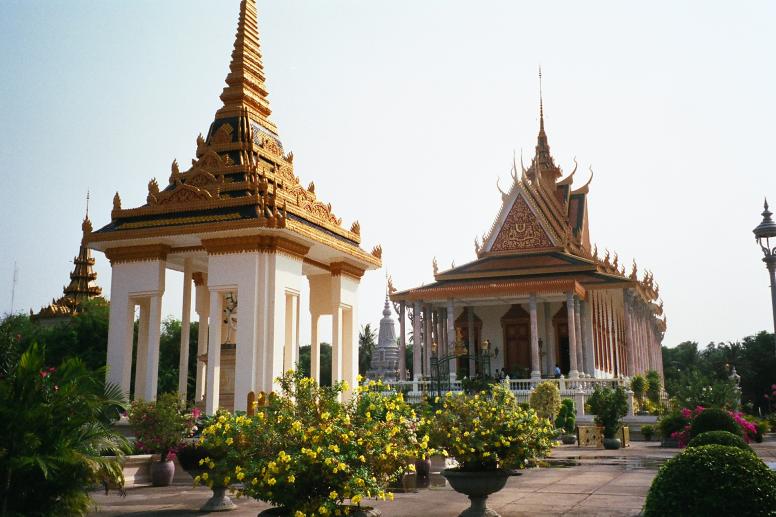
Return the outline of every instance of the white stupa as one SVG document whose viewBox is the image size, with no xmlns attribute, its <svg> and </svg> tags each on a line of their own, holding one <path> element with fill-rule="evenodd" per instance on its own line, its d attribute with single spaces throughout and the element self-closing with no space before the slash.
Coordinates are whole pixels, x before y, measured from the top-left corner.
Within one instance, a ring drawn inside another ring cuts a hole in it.
<svg viewBox="0 0 776 517">
<path fill-rule="evenodd" d="M 394 380 L 398 380 L 399 350 L 393 318 L 388 297 L 386 296 L 382 319 L 380 320 L 380 324 L 377 345 L 371 357 L 370 368 L 367 373 L 367 377 L 373 379 Z"/>
</svg>

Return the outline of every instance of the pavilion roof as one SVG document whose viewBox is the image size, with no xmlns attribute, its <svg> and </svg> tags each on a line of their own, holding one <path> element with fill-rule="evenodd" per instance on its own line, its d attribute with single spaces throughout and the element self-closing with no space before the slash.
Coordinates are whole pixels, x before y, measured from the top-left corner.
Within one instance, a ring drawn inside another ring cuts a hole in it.
<svg viewBox="0 0 776 517">
<path fill-rule="evenodd" d="M 220 97 L 223 105 L 216 113 L 206 137 L 198 136 L 196 144 L 196 156 L 187 170 L 181 170 L 177 161 L 173 161 L 167 184 L 163 187 L 155 177 L 149 181 L 146 204 L 135 208 L 123 208 L 118 192 L 114 197 L 110 223 L 92 234 L 89 240 L 95 242 L 154 237 L 174 234 L 251 228 L 284 229 L 333 247 L 373 267 L 380 267 L 381 248 L 377 245 L 370 254 L 360 248 L 360 225 L 356 220 L 348 230 L 342 226 L 342 220 L 334 214 L 331 204 L 318 200 L 313 181 L 305 188 L 293 171 L 293 152 L 286 152 L 275 125 L 269 118 L 271 114 L 260 47 L 255 0 L 241 0 L 237 30 L 226 85 Z"/>
</svg>

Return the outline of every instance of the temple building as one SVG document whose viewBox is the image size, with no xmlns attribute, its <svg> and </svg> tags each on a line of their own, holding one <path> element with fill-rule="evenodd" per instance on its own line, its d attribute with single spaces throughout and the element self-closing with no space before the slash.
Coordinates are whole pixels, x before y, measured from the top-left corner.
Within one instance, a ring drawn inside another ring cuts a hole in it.
<svg viewBox="0 0 776 517">
<path fill-rule="evenodd" d="M 44 325 L 60 323 L 81 312 L 84 302 L 91 299 L 101 297 L 102 290 L 96 283 L 97 274 L 93 269 L 95 262 L 87 245 L 86 240 L 92 229 L 92 224 L 88 217 L 88 210 L 82 224 L 83 236 L 80 245 L 78 254 L 73 260 L 74 268 L 70 275 L 70 281 L 63 289 L 64 295 L 41 309 L 38 313 L 34 313 L 31 308 L 30 313 L 31 319 Z"/>
<path fill-rule="evenodd" d="M 373 379 L 380 379 L 394 381 L 399 379 L 399 346 L 397 340 L 394 320 L 392 317 L 392 311 L 388 297 L 387 295 L 383 311 L 383 316 L 380 322 L 377 345 L 371 357 L 370 368 L 367 372 L 367 377 Z"/>
<path fill-rule="evenodd" d="M 313 182 L 305 188 L 295 174 L 292 153 L 285 150 L 271 115 L 260 48 L 255 0 L 242 0 L 233 52 L 220 106 L 206 135 L 197 137 L 195 157 L 185 171 L 173 160 L 167 184 L 150 179 L 146 204 L 132 208 L 123 207 L 118 192 L 114 197 L 110 223 L 87 236 L 90 248 L 105 252 L 112 266 L 108 352 L 109 380 L 129 391 L 133 360 L 136 365 L 135 397 L 153 401 L 157 392 L 161 307 L 167 269 L 184 273 L 179 391 L 185 393 L 186 385 L 192 282 L 195 293 L 194 307 L 199 320 L 199 342 L 195 400 L 205 399 L 206 412 L 211 415 L 220 407 L 245 411 L 249 392 L 272 392 L 275 378 L 297 365 L 301 311 L 308 306 L 311 315 L 312 377 L 320 377 L 318 326 L 320 315 L 332 315 L 332 380 L 345 380 L 355 387 L 358 370 L 357 293 L 363 272 L 381 267 L 381 248 L 377 245 L 369 252 L 362 249 L 359 222 L 345 229 L 329 203 L 318 200 Z M 133 322 L 136 306 L 140 312 L 137 353 L 132 358 Z M 302 291 L 305 282 L 309 285 L 309 296 Z"/>
<path fill-rule="evenodd" d="M 588 195 L 592 178 L 579 188 L 571 187 L 577 167 L 566 177 L 552 157 L 544 124 L 543 106 L 540 101 L 539 133 L 533 160 L 528 168 L 513 162 L 511 188 L 501 194 L 501 208 L 491 228 L 481 240 L 475 239 L 476 260 L 441 272 L 433 259 L 434 283 L 390 293 L 400 312 L 400 358 L 406 346 L 405 316 L 409 316 L 415 338 L 413 350 L 414 379 L 434 377 L 431 365 L 447 359 L 450 378 L 479 375 L 493 375 L 502 368 L 513 379 L 536 379 L 553 376 L 556 364 L 567 378 L 620 378 L 655 369 L 662 375 L 661 343 L 666 327 L 658 286 L 649 271 L 639 278 L 635 261 L 628 273 L 616 253 L 601 253 L 591 243 L 588 221 Z"/>
</svg>

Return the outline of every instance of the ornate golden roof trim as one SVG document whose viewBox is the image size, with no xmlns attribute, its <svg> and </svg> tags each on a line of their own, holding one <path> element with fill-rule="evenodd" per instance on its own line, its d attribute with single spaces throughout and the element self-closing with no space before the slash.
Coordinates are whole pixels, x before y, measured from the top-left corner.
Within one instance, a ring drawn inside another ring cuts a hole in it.
<svg viewBox="0 0 776 517">
<path fill-rule="evenodd" d="M 418 301 L 445 300 L 456 297 L 485 296 L 505 296 L 517 294 L 544 293 L 560 293 L 572 291 L 582 299 L 586 298 L 587 289 L 575 280 L 552 280 L 522 281 L 482 282 L 463 285 L 457 284 L 446 286 L 431 286 L 412 289 L 390 295 L 391 301 Z"/>
<path fill-rule="evenodd" d="M 158 244 L 146 245 L 122 247 L 109 248 L 104 251 L 112 266 L 119 263 L 150 261 L 165 261 L 170 251 L 171 247 L 166 245 Z"/>
<path fill-rule="evenodd" d="M 333 262 L 329 266 L 332 276 L 336 276 L 345 275 L 350 276 L 356 279 L 360 280 L 364 274 L 365 270 L 353 265 L 346 262 Z"/>
<path fill-rule="evenodd" d="M 507 269 L 495 271 L 468 273 L 443 273 L 436 276 L 439 281 L 468 279 L 475 278 L 489 278 L 511 276 L 523 276 L 537 274 L 550 274 L 574 272 L 596 272 L 594 267 L 582 265 L 578 266 L 568 265 L 570 266 L 556 266 L 536 267 L 528 269 Z"/>
<path fill-rule="evenodd" d="M 286 228 L 295 231 L 301 235 L 310 238 L 330 247 L 346 253 L 362 261 L 372 265 L 378 268 L 382 266 L 382 260 L 354 245 L 346 243 L 329 235 L 312 228 L 307 225 L 291 219 L 287 219 Z"/>
<path fill-rule="evenodd" d="M 209 255 L 214 255 L 251 252 L 285 253 L 294 257 L 303 258 L 309 251 L 309 246 L 281 237 L 262 235 L 255 235 L 251 236 L 243 236 L 208 239 L 202 239 L 203 246 Z"/>
</svg>

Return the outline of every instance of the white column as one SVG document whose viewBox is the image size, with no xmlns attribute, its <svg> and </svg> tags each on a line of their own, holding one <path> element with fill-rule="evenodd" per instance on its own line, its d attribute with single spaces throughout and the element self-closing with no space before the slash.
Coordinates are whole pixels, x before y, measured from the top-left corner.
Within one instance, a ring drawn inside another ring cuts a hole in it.
<svg viewBox="0 0 776 517">
<path fill-rule="evenodd" d="M 238 285 L 237 298 L 238 303 L 235 357 L 234 388 L 234 411 L 247 411 L 247 397 L 249 393 L 259 391 L 256 384 L 257 380 L 258 346 L 258 320 L 259 306 L 258 301 L 260 257 L 260 253 L 253 253 L 245 259 L 246 264 L 245 273 Z"/>
<path fill-rule="evenodd" d="M 591 302 L 589 300 L 581 302 L 581 318 L 583 350 L 585 369 L 586 373 L 593 377 L 595 376 L 595 359 L 593 331 L 592 310 Z"/>
<path fill-rule="evenodd" d="M 197 403 L 202 400 L 206 390 L 205 383 L 207 371 L 207 364 L 199 359 L 199 357 L 208 353 L 208 323 L 209 303 L 210 299 L 206 283 L 203 279 L 201 285 L 197 285 L 195 291 L 196 301 L 195 306 L 198 317 L 198 342 L 197 353 L 198 357 L 197 362 L 196 382 L 194 399 Z"/>
<path fill-rule="evenodd" d="M 221 319 L 222 315 L 223 295 L 221 292 L 214 290 L 210 292 L 210 315 L 209 320 L 212 324 L 209 327 L 207 372 L 207 391 L 205 399 L 205 411 L 207 415 L 214 415 L 219 406 L 220 388 L 220 363 L 221 341 Z"/>
<path fill-rule="evenodd" d="M 468 339 L 469 347 L 468 345 L 469 361 L 469 377 L 471 378 L 475 376 L 476 372 L 476 364 L 475 357 L 477 353 L 478 345 L 476 341 L 475 322 L 475 315 L 473 307 L 470 306 L 465 308 L 467 313 L 468 333 Z"/>
<path fill-rule="evenodd" d="M 556 349 L 554 326 L 552 320 L 553 317 L 551 304 L 547 302 L 544 303 L 545 325 L 546 338 L 545 349 L 547 353 L 548 361 L 548 370 L 551 376 L 554 376 L 554 372 L 555 364 L 558 362 L 555 356 L 555 347 Z"/>
<path fill-rule="evenodd" d="M 106 377 L 108 382 L 119 386 L 124 394 L 129 398 L 131 381 L 132 353 L 134 326 L 134 304 L 126 293 L 117 292 L 114 288 L 112 292 L 109 319 L 109 336 L 107 350 L 107 372 Z M 115 288 L 115 276 L 111 283 Z"/>
<path fill-rule="evenodd" d="M 414 305 L 413 316 L 413 379 L 418 380 L 422 378 L 422 363 L 421 314 L 422 310 L 420 301 L 416 301 Z"/>
<path fill-rule="evenodd" d="M 316 383 L 320 384 L 320 345 L 318 335 L 318 327 L 320 315 L 313 313 L 311 316 L 311 354 L 310 374 L 311 378 L 315 380 Z"/>
<path fill-rule="evenodd" d="M 134 395 L 135 400 L 139 400 L 144 399 L 144 387 L 148 381 L 147 376 L 148 331 L 149 309 L 149 304 L 147 299 L 139 301 L 139 314 L 137 338 L 137 344 L 135 358 L 135 372 Z"/>
<path fill-rule="evenodd" d="M 284 370 L 297 369 L 298 355 L 298 324 L 299 320 L 298 315 L 299 296 L 298 293 L 286 293 L 286 317 L 285 322 L 286 328 L 285 335 L 284 358 Z"/>
<path fill-rule="evenodd" d="M 332 383 L 335 383 L 342 378 L 343 366 L 343 309 L 342 305 L 337 305 L 334 309 L 332 317 L 332 342 L 331 346 L 332 374 Z"/>
<path fill-rule="evenodd" d="M 575 306 L 575 320 L 574 327 L 577 349 L 577 368 L 583 373 L 587 371 L 584 362 L 583 342 L 581 328 L 581 308 L 579 299 L 575 298 L 574 302 Z"/>
<path fill-rule="evenodd" d="M 451 354 L 450 375 L 450 380 L 455 381 L 457 374 L 457 368 L 456 359 L 451 355 L 454 353 L 456 336 L 455 329 L 455 312 L 453 300 L 451 298 L 447 303 L 447 320 L 446 324 L 447 334 L 447 341 L 448 353 Z"/>
<path fill-rule="evenodd" d="M 538 326 L 537 311 L 537 301 L 535 293 L 531 293 L 529 297 L 530 334 L 531 358 L 531 379 L 538 380 L 541 378 L 540 363 Z"/>
<path fill-rule="evenodd" d="M 148 337 L 146 360 L 146 381 L 143 392 L 144 399 L 150 401 L 156 400 L 157 391 L 158 371 L 159 354 L 161 323 L 161 308 L 162 293 L 150 296 L 149 302 Z"/>
<path fill-rule="evenodd" d="M 399 314 L 400 326 L 399 357 L 398 366 L 399 372 L 399 380 L 406 381 L 406 333 L 405 302 L 401 300 Z"/>
<path fill-rule="evenodd" d="M 431 306 L 427 305 L 423 309 L 424 317 L 424 371 L 427 376 L 431 376 L 431 352 L 433 339 L 432 330 L 432 313 Z"/>
<path fill-rule="evenodd" d="M 189 353 L 190 329 L 191 298 L 192 270 L 191 259 L 185 259 L 184 264 L 184 276 L 181 327 L 181 335 L 179 361 L 179 375 L 178 392 L 182 400 L 187 400 L 188 371 Z"/>
<path fill-rule="evenodd" d="M 570 367 L 569 376 L 570 379 L 578 379 L 579 377 L 577 357 L 577 350 L 575 326 L 576 324 L 575 297 L 573 292 L 569 292 L 566 297 L 568 326 L 569 350 Z"/>
</svg>

